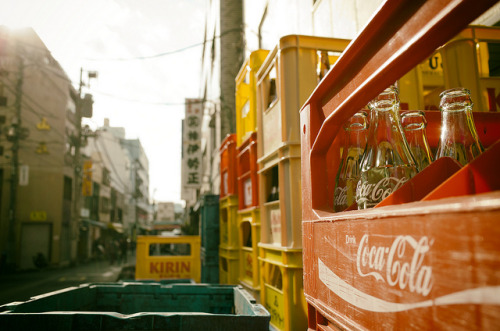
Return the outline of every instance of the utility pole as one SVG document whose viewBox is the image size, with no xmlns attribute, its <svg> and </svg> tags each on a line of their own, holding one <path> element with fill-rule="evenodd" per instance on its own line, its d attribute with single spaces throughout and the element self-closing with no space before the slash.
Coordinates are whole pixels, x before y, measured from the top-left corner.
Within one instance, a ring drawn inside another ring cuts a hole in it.
<svg viewBox="0 0 500 331">
<path fill-rule="evenodd" d="M 12 120 L 7 137 L 12 143 L 12 157 L 10 177 L 10 192 L 9 215 L 9 228 L 8 251 L 8 258 L 7 263 L 12 266 L 16 266 L 16 221 L 17 217 L 16 213 L 17 205 L 17 196 L 19 164 L 19 146 L 21 123 L 21 119 L 22 91 L 24 75 L 24 63 L 21 55 L 19 51 L 19 46 L 17 46 L 18 54 L 18 78 L 15 93 L 15 102 L 14 106 L 15 110 L 15 115 Z"/>
<path fill-rule="evenodd" d="M 84 85 L 83 78 L 83 69 L 81 67 L 80 72 L 79 84 L 75 115 L 76 115 L 76 134 L 75 145 L 74 168 L 74 190 L 73 211 L 72 234 L 75 245 L 78 241 L 81 204 L 81 192 L 82 164 L 81 155 L 82 139 L 84 135 L 82 131 L 82 117 L 91 117 L 92 98 L 86 96 L 82 99 L 82 89 Z M 94 71 L 88 71 L 88 79 L 97 77 L 97 73 Z M 74 249 L 74 256 L 77 257 L 78 253 L 76 245 Z M 89 134 L 86 131 L 85 135 Z"/>
<path fill-rule="evenodd" d="M 78 242 L 80 211 L 80 192 L 81 186 L 80 179 L 82 167 L 81 160 L 81 153 L 80 149 L 81 145 L 81 139 L 82 129 L 81 122 L 82 118 L 81 113 L 82 100 L 81 96 L 83 83 L 83 68 L 81 68 L 80 73 L 78 94 L 77 97 L 75 110 L 76 120 L 76 138 L 74 141 L 75 145 L 74 168 L 74 188 L 73 211 L 73 219 L 71 228 L 73 247 L 72 245 L 73 254 L 71 254 L 71 258 L 77 259 L 78 255 L 77 242 Z"/>
</svg>

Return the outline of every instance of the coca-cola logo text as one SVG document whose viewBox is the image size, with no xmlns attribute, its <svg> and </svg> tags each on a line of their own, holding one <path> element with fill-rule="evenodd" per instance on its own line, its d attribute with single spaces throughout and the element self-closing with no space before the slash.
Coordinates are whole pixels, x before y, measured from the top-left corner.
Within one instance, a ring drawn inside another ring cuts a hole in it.
<svg viewBox="0 0 500 331">
<path fill-rule="evenodd" d="M 357 252 L 357 270 L 360 276 L 364 277 L 371 276 L 378 280 L 386 283 L 392 287 L 397 287 L 402 290 L 406 289 L 413 293 L 417 293 L 423 296 L 427 296 L 430 292 L 433 286 L 432 267 L 427 265 L 423 265 L 424 259 L 432 244 L 426 236 L 421 237 L 418 241 L 410 236 L 397 236 L 390 247 L 382 245 L 370 245 L 369 241 L 369 237 L 366 233 L 361 240 Z"/>
<path fill-rule="evenodd" d="M 334 199 L 334 205 L 337 206 L 342 206 L 347 205 L 347 186 L 343 187 L 337 187 L 335 188 Z"/>
<path fill-rule="evenodd" d="M 366 182 L 359 180 L 356 191 L 356 196 L 359 203 L 366 201 L 374 202 L 379 202 L 388 197 L 391 193 L 395 191 L 400 187 L 406 182 L 409 181 L 407 177 L 398 178 L 392 177 L 385 177 L 380 180 L 376 183 L 372 183 Z"/>
</svg>

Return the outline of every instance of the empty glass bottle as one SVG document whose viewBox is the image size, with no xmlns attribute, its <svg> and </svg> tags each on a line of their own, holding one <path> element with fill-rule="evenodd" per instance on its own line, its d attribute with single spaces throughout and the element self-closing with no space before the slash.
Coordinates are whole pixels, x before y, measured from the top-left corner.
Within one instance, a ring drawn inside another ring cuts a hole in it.
<svg viewBox="0 0 500 331">
<path fill-rule="evenodd" d="M 318 82 L 320 82 L 326 75 L 330 68 L 329 56 L 327 51 L 321 51 L 319 52 L 318 71 Z"/>
<path fill-rule="evenodd" d="M 422 171 L 426 167 L 433 161 L 432 152 L 428 143 L 426 132 L 427 123 L 424 112 L 420 111 L 409 111 L 402 114 L 402 123 L 409 146 L 416 163 L 418 171 Z"/>
<path fill-rule="evenodd" d="M 470 91 L 464 88 L 457 88 L 443 91 L 440 96 L 441 98 L 440 104 L 441 116 L 441 132 L 435 159 L 445 156 L 449 156 L 457 160 L 460 164 L 465 165 L 482 153 L 483 149 L 477 134 L 472 114 L 472 108 L 473 104 L 470 95 Z"/>
<path fill-rule="evenodd" d="M 361 163 L 360 176 L 356 192 L 356 201 L 359 209 L 371 208 L 377 204 L 400 187 L 417 173 L 416 165 L 403 132 L 399 112 L 399 104 L 398 91 L 394 85 L 385 90 L 369 103 L 370 119 L 368 139 Z"/>
<path fill-rule="evenodd" d="M 355 202 L 356 188 L 360 175 L 360 163 L 366 143 L 367 135 L 367 115 L 365 111 L 360 111 L 351 117 L 344 125 L 344 144 L 339 169 L 336 178 L 334 196 L 334 210 L 337 212 L 344 210 Z"/>
</svg>

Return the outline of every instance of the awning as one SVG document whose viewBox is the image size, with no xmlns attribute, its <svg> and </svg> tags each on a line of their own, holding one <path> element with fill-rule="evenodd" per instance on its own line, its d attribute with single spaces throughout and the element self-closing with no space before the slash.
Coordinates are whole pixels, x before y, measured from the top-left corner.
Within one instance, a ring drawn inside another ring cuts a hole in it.
<svg viewBox="0 0 500 331">
<path fill-rule="evenodd" d="M 107 223 L 107 228 L 110 229 L 114 230 L 119 233 L 123 233 L 123 224 L 119 223 L 113 223 L 109 222 L 111 223 Z"/>
<path fill-rule="evenodd" d="M 93 220 L 87 219 L 81 219 L 81 221 L 87 223 L 89 225 L 90 225 L 105 229 L 107 228 L 107 225 L 105 223 Z"/>
</svg>

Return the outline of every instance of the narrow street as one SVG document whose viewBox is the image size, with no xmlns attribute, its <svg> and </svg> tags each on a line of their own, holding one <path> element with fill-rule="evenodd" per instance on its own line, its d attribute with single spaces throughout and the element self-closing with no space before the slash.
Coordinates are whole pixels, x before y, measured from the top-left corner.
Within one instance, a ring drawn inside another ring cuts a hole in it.
<svg viewBox="0 0 500 331">
<path fill-rule="evenodd" d="M 74 267 L 53 268 L 49 268 L 41 270 L 32 270 L 9 274 L 0 275 L 0 305 L 16 301 L 26 301 L 31 297 L 66 288 L 79 285 L 83 283 L 110 282 L 117 282 L 123 267 L 135 264 L 135 255 L 130 251 L 126 263 L 109 265 L 109 261 L 95 261 L 84 263 Z"/>
</svg>

